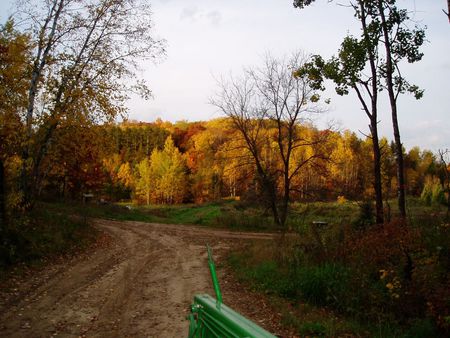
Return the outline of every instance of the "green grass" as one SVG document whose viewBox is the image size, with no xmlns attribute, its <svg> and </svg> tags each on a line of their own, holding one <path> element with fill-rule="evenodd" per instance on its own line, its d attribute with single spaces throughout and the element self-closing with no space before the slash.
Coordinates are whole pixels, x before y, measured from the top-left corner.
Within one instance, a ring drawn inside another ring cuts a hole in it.
<svg viewBox="0 0 450 338">
<path fill-rule="evenodd" d="M 219 228 L 225 228 L 239 230 L 247 230 L 258 231 L 272 229 L 272 222 L 269 216 L 265 215 L 257 208 L 242 208 L 239 204 L 234 201 L 219 201 L 221 202 L 209 203 L 198 205 L 194 204 L 176 205 L 136 205 L 123 203 L 98 205 L 91 203 L 86 204 L 74 203 L 46 203 L 46 208 L 55 213 L 66 213 L 88 217 L 110 219 L 126 221 L 135 221 L 155 223 L 175 224 L 198 225 Z"/>
<path fill-rule="evenodd" d="M 160 222 L 164 223 L 181 224 L 214 225 L 215 219 L 221 215 L 221 204 L 208 203 L 210 204 L 198 205 L 186 205 L 164 206 L 130 206 L 137 213 L 149 214 L 159 218 Z"/>
<path fill-rule="evenodd" d="M 263 251 L 262 247 L 263 243 L 250 244 L 245 248 L 231 254 L 228 258 L 228 263 L 232 268 L 238 280 L 253 289 L 267 295 L 271 303 L 281 314 L 284 325 L 294 328 L 301 337 L 307 336 L 312 337 L 332 337 L 349 336 L 372 337 L 399 337 L 401 332 L 396 323 L 369 323 L 365 321 L 361 321 L 354 317 L 341 314 L 339 310 L 341 304 L 349 303 L 343 298 L 350 297 L 354 290 L 349 289 L 348 279 L 350 271 L 342 265 L 330 264 L 287 268 L 278 262 L 272 257 L 261 257 L 259 253 Z"/>
<path fill-rule="evenodd" d="M 291 208 L 290 219 L 289 221 L 292 227 L 298 229 L 309 225 L 315 221 L 323 221 L 333 225 L 338 224 L 344 224 L 353 223 L 358 216 L 359 210 L 359 205 L 357 202 L 347 201 L 347 202 L 340 204 L 336 202 L 322 202 L 300 203 L 292 203 Z"/>
<path fill-rule="evenodd" d="M 113 219 L 118 220 L 179 224 L 212 224 L 216 217 L 220 215 L 220 205 L 208 204 L 199 206 L 193 205 L 185 205 L 167 206 L 161 205 L 139 206 L 128 204 L 109 204 L 103 205 L 72 203 L 48 203 L 47 207 L 54 212 L 58 212 L 71 213 L 87 217 Z"/>
<path fill-rule="evenodd" d="M 268 231 L 279 230 L 274 226 L 271 214 L 255 206 L 250 206 L 238 201 L 222 200 L 222 201 L 207 203 L 199 205 L 195 204 L 173 205 L 136 205 L 128 203 L 106 204 L 102 205 L 90 203 L 84 205 L 80 203 L 49 203 L 45 206 L 54 212 L 70 213 L 89 217 L 121 220 L 173 224 L 188 224 L 240 230 L 259 231 Z M 332 228 L 350 224 L 355 225 L 364 224 L 368 221 L 361 213 L 362 202 L 346 201 L 345 203 L 329 202 L 291 203 L 290 214 L 287 225 L 289 228 L 301 233 L 307 232 L 313 221 L 326 221 Z M 421 215 L 427 215 L 440 212 L 436 206 L 429 207 L 416 198 L 408 198 L 409 215 L 411 222 L 420 221 Z M 392 215 L 396 213 L 396 202 L 391 200 Z"/>
<path fill-rule="evenodd" d="M 308 227 L 315 221 L 324 221 L 331 225 L 335 225 L 350 224 L 357 225 L 364 222 L 364 215 L 361 214 L 364 203 L 359 201 L 345 201 L 344 203 L 332 202 L 312 202 L 304 203 L 296 202 L 291 204 L 290 209 L 290 215 L 288 221 L 288 225 L 293 229 L 301 231 Z M 420 198 L 408 196 L 407 201 L 407 206 L 408 220 L 412 223 L 419 223 L 423 217 L 431 214 L 438 215 L 444 215 L 446 211 L 446 207 L 442 205 L 426 205 Z M 393 199 L 388 201 L 391 211 L 391 217 L 395 218 L 398 214 L 397 200 Z"/>
</svg>

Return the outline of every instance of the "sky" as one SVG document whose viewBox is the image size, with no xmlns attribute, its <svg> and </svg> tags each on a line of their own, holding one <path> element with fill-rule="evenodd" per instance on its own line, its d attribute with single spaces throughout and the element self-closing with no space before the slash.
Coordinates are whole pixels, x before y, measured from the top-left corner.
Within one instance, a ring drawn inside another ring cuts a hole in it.
<svg viewBox="0 0 450 338">
<path fill-rule="evenodd" d="M 153 93 L 153 99 L 146 101 L 134 96 L 128 103 L 130 119 L 153 121 L 158 118 L 175 122 L 181 120 L 195 121 L 216 118 L 222 116 L 215 107 L 209 104 L 210 99 L 218 89 L 216 79 L 230 73 L 238 76 L 244 67 L 261 65 L 263 55 L 269 52 L 273 55 L 281 57 L 299 51 L 309 54 L 320 54 L 327 58 L 336 53 L 344 36 L 349 34 L 359 35 L 358 25 L 349 8 L 342 6 L 348 0 L 336 0 L 330 3 L 326 0 L 317 0 L 315 4 L 303 10 L 295 9 L 290 0 L 151 0 L 154 16 L 154 36 L 167 40 L 167 56 L 156 63 L 141 63 L 142 71 L 138 74 L 147 80 Z M 425 89 L 425 96 L 419 101 L 406 95 L 399 99 L 399 124 L 404 145 L 408 150 L 415 146 L 434 151 L 450 147 L 450 25 L 442 10 L 448 3 L 444 0 L 397 0 L 398 6 L 410 9 L 415 23 L 426 27 L 427 42 L 422 49 L 424 56 L 420 63 L 403 65 L 402 71 L 409 81 Z M 360 137 L 368 133 L 368 119 L 362 111 L 358 99 L 353 95 L 338 97 L 331 88 L 325 95 L 332 99 L 328 112 L 317 122 L 319 127 L 325 126 L 326 121 L 333 121 L 338 128 L 354 130 Z M 390 112 L 387 100 L 381 100 L 380 105 L 380 134 L 392 140 Z M 8 0 L 0 0 L 1 23 L 11 11 Z"/>
</svg>

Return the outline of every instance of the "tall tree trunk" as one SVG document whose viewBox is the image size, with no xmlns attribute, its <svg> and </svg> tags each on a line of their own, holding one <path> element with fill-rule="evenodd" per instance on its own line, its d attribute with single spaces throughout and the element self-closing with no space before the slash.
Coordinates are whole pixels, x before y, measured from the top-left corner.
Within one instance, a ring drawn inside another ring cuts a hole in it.
<svg viewBox="0 0 450 338">
<path fill-rule="evenodd" d="M 450 0 L 447 0 L 448 10 L 446 14 L 448 18 L 450 24 Z M 445 11 L 444 12 L 445 14 Z"/>
<path fill-rule="evenodd" d="M 276 188 L 271 180 L 266 178 L 263 178 L 264 191 L 266 192 L 269 205 L 269 206 L 272 211 L 274 222 L 276 225 L 280 226 L 284 226 L 284 224 L 281 219 L 280 216 L 279 209 L 277 203 L 277 197 Z"/>
<path fill-rule="evenodd" d="M 450 211 L 450 163 L 447 162 L 445 158 L 446 154 L 449 154 L 450 151 L 447 149 L 445 150 L 438 150 L 439 155 L 440 157 L 441 165 L 443 166 L 444 176 L 444 191 L 447 195 L 447 199 L 446 202 L 447 206 L 446 219 L 449 219 Z"/>
<path fill-rule="evenodd" d="M 5 179 L 4 166 L 3 161 L 0 157 L 0 232 L 1 234 L 4 230 L 6 226 L 7 221 L 6 212 L 6 196 Z"/>
<path fill-rule="evenodd" d="M 392 117 L 394 133 L 395 144 L 396 150 L 397 178 L 397 188 L 398 206 L 401 218 L 406 218 L 406 209 L 405 186 L 404 168 L 403 147 L 401 141 L 397 118 L 397 111 L 396 107 L 392 109 Z"/>
<path fill-rule="evenodd" d="M 283 227 L 286 223 L 287 218 L 289 209 L 289 204 L 290 200 L 289 193 L 289 187 L 288 185 L 285 189 L 285 191 L 282 202 L 280 213 L 280 222 Z"/>
<path fill-rule="evenodd" d="M 375 59 L 372 43 L 370 39 L 366 19 L 366 12 L 363 1 L 359 1 L 361 16 L 361 22 L 366 44 L 371 73 L 371 104 L 370 113 L 362 96 L 357 89 L 358 96 L 370 120 L 370 128 L 372 137 L 374 162 L 373 164 L 374 176 L 374 184 L 376 208 L 376 223 L 381 225 L 384 221 L 382 188 L 381 171 L 381 153 L 379 144 L 377 120 L 378 118 L 377 102 L 378 96 L 378 84 L 377 79 L 378 79 Z"/>
<path fill-rule="evenodd" d="M 277 204 L 277 193 L 275 183 L 273 182 L 273 178 L 269 177 L 264 169 L 258 154 L 254 145 L 245 133 L 240 129 L 246 141 L 249 146 L 249 149 L 252 154 L 255 161 L 256 168 L 259 181 L 266 198 L 266 201 L 272 211 L 274 223 L 279 226 L 285 225 L 280 220 L 279 210 Z"/>
<path fill-rule="evenodd" d="M 289 170 L 288 172 L 289 167 L 289 163 L 288 159 L 285 163 L 284 178 L 284 195 L 282 199 L 282 204 L 280 208 L 280 222 L 283 227 L 283 229 L 287 219 L 289 209 L 290 195 L 290 187 Z"/>
<path fill-rule="evenodd" d="M 371 129 L 373 149 L 374 161 L 373 165 L 374 173 L 374 183 L 376 211 L 376 223 L 381 225 L 384 221 L 383 201 L 382 190 L 381 167 L 381 152 L 379 144 L 379 139 L 377 129 L 377 124 L 376 120 L 371 122 Z"/>
<path fill-rule="evenodd" d="M 54 45 L 54 39 L 60 15 L 65 5 L 65 0 L 53 0 L 52 7 L 40 31 L 38 45 L 37 53 L 34 60 L 28 96 L 28 103 L 26 115 L 26 138 L 22 153 L 22 163 L 20 184 L 23 195 L 23 205 L 27 208 L 32 207 L 32 197 L 33 184 L 30 180 L 28 169 L 30 159 L 31 147 L 31 140 L 33 136 L 34 111 L 35 103 L 39 82 L 43 71 L 48 62 L 50 52 Z M 46 37 L 46 31 L 51 22 L 50 34 Z"/>
<path fill-rule="evenodd" d="M 384 39 L 384 44 L 386 52 L 386 83 L 391 109 L 395 146 L 395 150 L 397 169 L 397 188 L 398 206 L 401 218 L 406 218 L 405 184 L 404 170 L 403 147 L 401 141 L 397 113 L 397 105 L 395 91 L 393 81 L 393 68 L 391 46 L 391 44 L 387 24 L 384 11 L 383 1 L 379 1 L 378 4 L 379 13 L 381 18 L 381 23 Z"/>
</svg>

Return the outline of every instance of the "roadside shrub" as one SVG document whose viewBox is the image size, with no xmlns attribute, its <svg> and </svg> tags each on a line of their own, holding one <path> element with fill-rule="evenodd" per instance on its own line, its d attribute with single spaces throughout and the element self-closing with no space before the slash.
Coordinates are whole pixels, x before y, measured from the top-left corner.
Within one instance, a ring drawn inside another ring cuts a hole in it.
<svg viewBox="0 0 450 338">
<path fill-rule="evenodd" d="M 327 330 L 325 326 L 321 323 L 317 322 L 308 322 L 303 324 L 302 324 L 299 329 L 299 333 L 303 336 L 311 336 L 316 337 L 321 336 L 325 336 Z"/>
<path fill-rule="evenodd" d="M 347 235 L 346 242 L 344 246 L 345 250 L 342 254 L 349 263 L 353 262 L 361 266 L 365 266 L 369 269 L 377 268 L 377 270 L 385 268 L 391 268 L 399 266 L 402 268 L 407 262 L 407 254 L 418 249 L 420 245 L 420 234 L 419 230 L 404 225 L 400 222 L 391 222 L 391 223 L 380 225 L 374 225 L 362 231 L 355 231 Z"/>
<path fill-rule="evenodd" d="M 425 318 L 427 319 L 419 319 L 414 321 L 404 336 L 404 338 L 414 338 L 433 337 L 437 337 L 439 336 L 439 332 L 437 332 L 436 327 L 433 323 L 429 318 Z"/>
<path fill-rule="evenodd" d="M 337 306 L 342 303 L 347 292 L 349 274 L 347 269 L 337 264 L 328 263 L 318 266 L 300 267 L 292 268 L 293 272 L 291 275 L 295 286 L 301 294 L 302 298 L 314 304 L 321 305 L 333 304 Z"/>
<path fill-rule="evenodd" d="M 79 217 L 72 217 L 65 215 L 48 211 L 44 208 L 37 206 L 31 213 L 18 216 L 11 220 L 4 232 L 2 240 L 0 244 L 0 268 L 5 268 L 10 265 L 20 262 L 31 262 L 49 256 L 62 254 L 75 247 L 82 246 L 94 239 L 96 233 L 88 224 L 85 218 Z"/>
<path fill-rule="evenodd" d="M 441 184 L 436 184 L 433 186 L 432 193 L 432 202 L 436 204 L 442 205 L 446 204 L 446 197 L 443 188 Z"/>
<path fill-rule="evenodd" d="M 444 223 L 429 219 L 423 219 L 419 227 L 407 226 L 394 222 L 380 226 L 373 226 L 361 232 L 355 232 L 352 236 L 348 236 L 342 253 L 347 266 L 353 270 L 360 277 L 359 281 L 352 278 L 352 289 L 365 289 L 359 296 L 360 311 L 364 308 L 364 312 L 369 320 L 376 320 L 378 309 L 383 308 L 385 316 L 391 316 L 393 320 L 406 325 L 413 319 L 428 317 L 432 319 L 434 328 L 438 327 L 443 332 L 448 332 L 450 327 L 445 318 L 450 315 L 450 271 L 449 266 L 450 228 Z"/>
<path fill-rule="evenodd" d="M 267 262 L 263 262 L 253 268 L 254 269 L 249 270 L 249 277 L 256 281 L 259 289 L 267 291 L 284 297 L 293 298 L 296 294 L 295 286 L 289 278 L 286 278 L 285 274 L 274 261 L 269 261 Z"/>
<path fill-rule="evenodd" d="M 421 200 L 425 202 L 425 204 L 429 206 L 433 204 L 439 205 L 446 203 L 446 198 L 444 190 L 439 180 L 439 178 L 435 177 L 426 177 L 425 183 L 421 195 Z"/>
<path fill-rule="evenodd" d="M 369 200 L 363 200 L 359 205 L 359 214 L 357 219 L 355 220 L 354 225 L 358 227 L 364 227 L 370 225 L 374 223 L 374 211 L 373 202 Z"/>
<path fill-rule="evenodd" d="M 345 204 L 347 201 L 347 199 L 345 198 L 346 197 L 341 195 L 337 197 L 337 203 L 340 205 Z"/>
<path fill-rule="evenodd" d="M 429 206 L 432 202 L 432 191 L 431 187 L 427 184 L 425 184 L 420 197 L 421 197 L 421 200 L 424 201 L 425 204 Z"/>
<path fill-rule="evenodd" d="M 320 306 L 331 307 L 339 312 L 371 327 L 381 336 L 416 337 L 446 337 L 450 335 L 450 224 L 437 211 L 413 217 L 414 224 L 407 224 L 403 221 L 396 221 L 381 225 L 369 225 L 363 222 L 364 227 L 346 226 L 334 223 L 319 229 L 314 233 L 308 224 L 303 225 L 296 233 L 284 236 L 282 241 L 277 241 L 253 248 L 250 246 L 249 256 L 245 258 L 247 271 L 253 271 L 247 275 L 252 284 L 257 278 L 259 289 L 280 295 L 298 304 L 306 302 Z M 320 336 L 320 332 L 304 330 L 300 335 Z M 371 213 L 361 212 L 363 216 Z"/>
</svg>

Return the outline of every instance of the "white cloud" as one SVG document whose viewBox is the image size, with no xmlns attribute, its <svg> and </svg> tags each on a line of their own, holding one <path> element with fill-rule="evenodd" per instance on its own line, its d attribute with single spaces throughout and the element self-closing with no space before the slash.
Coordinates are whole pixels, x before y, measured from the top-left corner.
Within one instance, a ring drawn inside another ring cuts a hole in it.
<svg viewBox="0 0 450 338">
<path fill-rule="evenodd" d="M 290 2 L 281 2 L 277 0 L 207 0 L 177 0 L 165 1 L 161 0 L 154 5 L 157 33 L 168 40 L 169 48 L 167 60 L 156 67 L 148 67 L 147 75 L 155 95 L 155 100 L 143 103 L 136 100 L 130 103 L 131 115 L 135 118 L 147 119 L 158 111 L 163 119 L 177 120 L 181 119 L 196 120 L 218 117 L 214 108 L 206 103 L 216 87 L 212 74 L 218 77 L 231 71 L 238 73 L 244 66 L 257 65 L 261 62 L 261 57 L 267 50 L 279 57 L 299 49 L 311 53 L 320 53 L 326 58 L 336 53 L 343 38 L 348 33 L 359 35 L 359 28 L 350 9 L 326 1 L 316 2 L 314 6 L 301 10 L 295 9 Z M 417 64 L 405 65 L 404 73 L 411 82 L 425 89 L 425 96 L 420 102 L 406 96 L 401 98 L 399 108 L 400 127 L 404 144 L 407 150 L 416 145 L 435 150 L 450 141 L 450 128 L 448 90 L 450 83 L 448 60 L 450 49 L 448 42 L 448 24 L 440 9 L 440 3 L 426 1 L 417 3 L 416 22 L 427 26 L 427 44 L 424 48 L 425 58 Z M 352 94 L 346 97 L 337 97 L 331 85 L 327 93 L 332 96 L 333 108 L 326 118 L 342 121 L 342 127 L 356 131 L 368 132 L 368 119 L 362 111 L 357 98 Z M 392 140 L 392 128 L 388 100 L 383 98 L 380 102 L 380 133 Z M 399 1 L 399 6 L 411 6 L 411 1 Z"/>
<path fill-rule="evenodd" d="M 350 9 L 337 5 L 338 2 L 318 1 L 311 7 L 301 10 L 293 8 L 292 1 L 268 0 L 156 0 L 152 2 L 155 22 L 155 34 L 168 40 L 168 56 L 162 64 L 143 64 L 145 75 L 155 96 L 155 100 L 147 101 L 133 98 L 129 103 L 130 118 L 151 120 L 158 116 L 163 119 L 176 120 L 182 119 L 197 120 L 217 117 L 214 108 L 207 103 L 216 86 L 212 74 L 219 76 L 230 71 L 237 73 L 245 66 L 259 64 L 264 53 L 268 50 L 278 57 L 300 49 L 310 53 L 320 53 L 326 58 L 336 53 L 343 38 L 348 32 L 359 36 L 359 27 L 355 22 Z M 416 10 L 415 19 L 417 23 L 428 26 L 423 60 L 416 64 L 406 64 L 402 72 L 413 83 L 425 89 L 425 97 L 419 101 L 406 97 L 400 99 L 399 112 L 400 127 L 404 144 L 407 149 L 417 145 L 423 148 L 430 148 L 435 151 L 439 148 L 450 148 L 450 104 L 448 92 L 450 81 L 448 30 L 450 25 L 440 9 L 445 5 L 440 1 L 416 1 L 398 0 L 399 7 L 409 6 L 411 10 Z M 333 108 L 326 118 L 342 121 L 342 127 L 367 132 L 368 120 L 355 97 L 350 95 L 346 97 L 332 96 Z M 380 103 L 380 130 L 382 134 L 392 140 L 392 130 L 389 107 L 386 99 Z M 0 19 L 5 20 L 11 0 L 0 0 Z M 329 96 L 336 95 L 330 85 Z"/>
<path fill-rule="evenodd" d="M 201 15 L 201 13 L 198 8 L 198 7 L 194 5 L 194 6 L 185 7 L 181 12 L 180 17 L 181 20 L 183 20 L 187 19 L 192 21 L 193 22 L 197 21 Z"/>
<path fill-rule="evenodd" d="M 212 10 L 206 14 L 206 17 L 210 20 L 211 24 L 215 25 L 219 25 L 221 23 L 222 17 L 222 13 L 217 10 Z"/>
<path fill-rule="evenodd" d="M 222 19 L 222 13 L 217 10 L 207 10 L 205 9 L 201 10 L 195 5 L 183 8 L 180 14 L 180 20 L 188 20 L 192 23 L 198 23 L 198 22 L 210 24 L 216 26 L 220 24 Z"/>
</svg>

